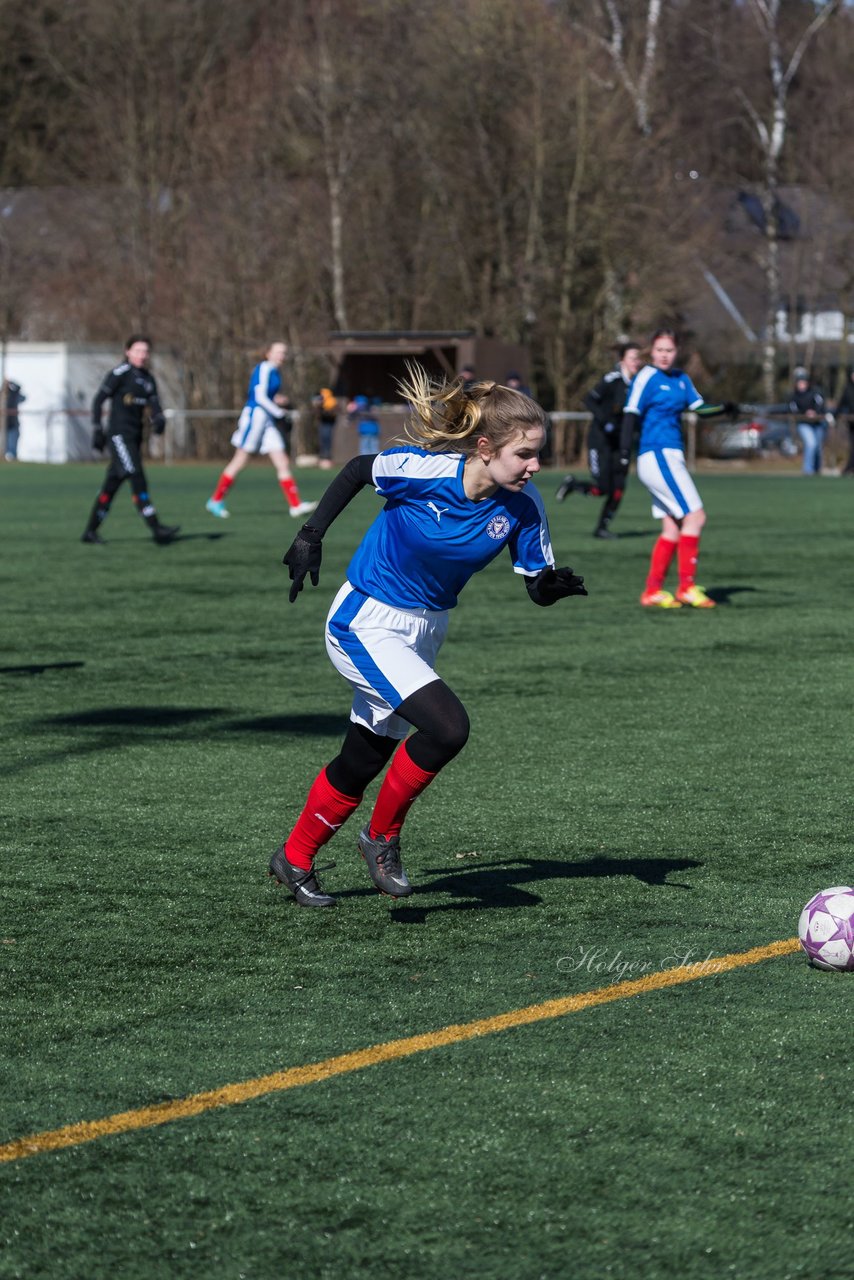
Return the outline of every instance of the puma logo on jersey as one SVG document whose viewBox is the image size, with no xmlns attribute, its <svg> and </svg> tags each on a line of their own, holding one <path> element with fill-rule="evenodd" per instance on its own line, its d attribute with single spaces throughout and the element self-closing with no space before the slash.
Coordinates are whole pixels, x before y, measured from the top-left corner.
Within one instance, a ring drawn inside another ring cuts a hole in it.
<svg viewBox="0 0 854 1280">
<path fill-rule="evenodd" d="M 338 830 L 342 824 L 341 823 L 333 824 L 326 820 L 320 813 L 316 812 L 312 815 L 334 832 Z"/>
<path fill-rule="evenodd" d="M 437 523 L 440 523 L 442 514 L 446 513 L 451 509 L 445 508 L 440 509 L 436 504 L 431 501 L 427 503 L 428 508 L 432 510 L 435 514 L 437 519 Z"/>
<path fill-rule="evenodd" d="M 404 457 L 400 462 L 398 466 L 398 471 L 402 470 L 408 463 L 410 457 Z"/>
</svg>

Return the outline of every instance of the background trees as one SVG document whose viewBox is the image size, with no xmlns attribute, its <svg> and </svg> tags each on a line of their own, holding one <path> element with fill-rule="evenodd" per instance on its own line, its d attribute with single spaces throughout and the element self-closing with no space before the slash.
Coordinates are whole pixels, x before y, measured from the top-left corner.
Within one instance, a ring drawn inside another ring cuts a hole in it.
<svg viewBox="0 0 854 1280">
<path fill-rule="evenodd" d="M 536 388 L 546 403 L 565 408 L 606 358 L 615 336 L 667 320 L 678 326 L 698 285 L 704 245 L 700 211 L 721 186 L 757 192 L 769 212 L 780 184 L 804 184 L 851 207 L 850 132 L 835 128 L 854 50 L 853 14 L 833 0 L 647 0 L 427 0 L 415 7 L 391 0 L 104 0 L 0 0 L 0 184 L 6 193 L 0 232 L 5 335 L 119 341 L 126 331 L 142 325 L 178 351 L 188 371 L 191 403 L 233 403 L 240 397 L 248 357 L 278 332 L 304 351 L 318 347 L 333 328 L 464 328 L 530 344 Z M 774 217 L 755 245 L 766 264 L 768 326 L 781 301 L 774 273 Z M 766 352 L 766 375 L 772 376 L 777 353 Z"/>
</svg>

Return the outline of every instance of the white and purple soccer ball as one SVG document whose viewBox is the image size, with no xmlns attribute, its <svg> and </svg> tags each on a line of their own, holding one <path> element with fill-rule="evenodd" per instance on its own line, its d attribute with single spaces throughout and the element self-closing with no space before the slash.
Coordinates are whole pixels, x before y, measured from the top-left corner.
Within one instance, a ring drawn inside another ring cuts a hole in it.
<svg viewBox="0 0 854 1280">
<path fill-rule="evenodd" d="M 825 970 L 854 971 L 854 888 L 847 886 L 838 886 L 819 892 L 806 904 L 801 913 L 798 926 L 799 942 L 813 965 Z"/>
</svg>

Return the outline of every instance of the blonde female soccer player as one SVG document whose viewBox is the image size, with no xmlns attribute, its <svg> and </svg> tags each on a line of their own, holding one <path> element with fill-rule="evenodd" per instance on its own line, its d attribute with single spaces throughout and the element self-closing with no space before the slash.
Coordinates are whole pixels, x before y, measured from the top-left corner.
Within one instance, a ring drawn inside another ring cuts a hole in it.
<svg viewBox="0 0 854 1280">
<path fill-rule="evenodd" d="M 528 395 L 488 381 L 432 385 L 423 371 L 415 369 L 402 389 L 413 410 L 406 444 L 352 459 L 342 470 L 284 557 L 292 582 L 289 599 L 295 602 L 307 575 L 317 586 L 323 536 L 335 518 L 362 488 L 370 484 L 385 504 L 357 549 L 327 618 L 326 641 L 330 660 L 353 688 L 351 722 L 339 753 L 318 773 L 295 827 L 272 857 L 269 871 L 305 907 L 332 907 L 336 899 L 321 890 L 313 864 L 316 854 L 357 808 L 367 786 L 391 760 L 370 818 L 357 839 L 374 886 L 395 898 L 413 892 L 401 862 L 400 833 L 411 803 L 466 744 L 470 723 L 463 704 L 435 671 L 435 662 L 448 627 L 448 614 L 468 580 L 506 549 L 533 602 L 548 607 L 564 596 L 588 594 L 570 568 L 555 569 L 543 503 L 532 483 L 545 439 L 545 413 Z"/>
<path fill-rule="evenodd" d="M 247 399 L 231 441 L 236 451 L 223 471 L 214 492 L 206 504 L 206 509 L 217 518 L 227 518 L 230 514 L 225 505 L 226 494 L 253 454 L 260 454 L 268 457 L 275 469 L 279 483 L 288 504 L 291 517 L 298 517 L 310 513 L 317 504 L 301 501 L 297 485 L 291 473 L 285 439 L 281 429 L 284 420 L 288 415 L 288 398 L 283 392 L 280 371 L 286 359 L 288 348 L 284 342 L 277 341 L 270 345 L 263 360 L 253 369 L 249 384 Z"/>
<path fill-rule="evenodd" d="M 681 424 L 682 413 L 688 409 L 705 418 L 738 411 L 734 403 L 707 404 L 685 372 L 675 367 L 677 347 L 674 331 L 660 328 L 652 337 L 649 362 L 636 374 L 624 407 L 620 437 L 621 465 L 627 471 L 634 432 L 639 429 L 637 475 L 653 496 L 653 515 L 662 520 L 662 531 L 653 549 L 648 576 L 640 601 L 644 607 L 678 608 L 684 605 L 710 609 L 716 604 L 696 582 L 700 535 L 706 519 L 702 501 L 685 462 Z M 677 557 L 679 580 L 675 595 L 664 589 L 664 581 L 675 553 Z"/>
</svg>

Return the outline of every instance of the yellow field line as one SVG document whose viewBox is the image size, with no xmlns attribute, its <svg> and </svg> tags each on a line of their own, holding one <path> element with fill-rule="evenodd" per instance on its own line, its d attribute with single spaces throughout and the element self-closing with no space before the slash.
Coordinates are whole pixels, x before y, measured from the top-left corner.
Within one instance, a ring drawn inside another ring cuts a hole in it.
<svg viewBox="0 0 854 1280">
<path fill-rule="evenodd" d="M 83 1144 L 113 1134 L 133 1131 L 195 1116 L 211 1109 L 239 1104 L 269 1094 L 313 1083 L 422 1052 L 576 1012 L 610 1002 L 659 990 L 797 951 L 799 944 L 796 937 L 741 952 L 675 967 L 599 989 L 552 1000 L 494 1016 L 380 1044 L 317 1062 L 170 1101 L 27 1136 L 0 1146 L 0 1162 L 10 1162 L 45 1152 Z"/>
</svg>

